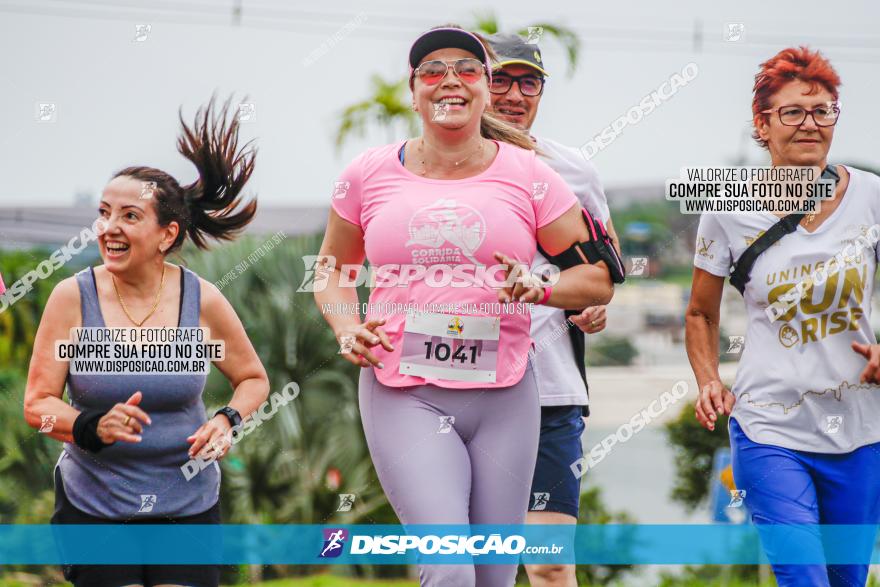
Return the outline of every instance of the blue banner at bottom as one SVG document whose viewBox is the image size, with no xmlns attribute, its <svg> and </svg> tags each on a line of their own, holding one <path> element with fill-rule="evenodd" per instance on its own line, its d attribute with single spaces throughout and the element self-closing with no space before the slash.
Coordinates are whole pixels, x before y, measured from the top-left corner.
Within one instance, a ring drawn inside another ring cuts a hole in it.
<svg viewBox="0 0 880 587">
<path fill-rule="evenodd" d="M 665 564 L 711 564 L 716 565 L 772 563 L 795 564 L 876 564 L 880 559 L 876 543 L 878 526 L 870 525 L 520 525 L 338 525 L 105 525 L 0 525 L 0 564 L 290 564 L 313 565 L 340 564 L 493 564 L 538 563 L 626 565 Z"/>
</svg>

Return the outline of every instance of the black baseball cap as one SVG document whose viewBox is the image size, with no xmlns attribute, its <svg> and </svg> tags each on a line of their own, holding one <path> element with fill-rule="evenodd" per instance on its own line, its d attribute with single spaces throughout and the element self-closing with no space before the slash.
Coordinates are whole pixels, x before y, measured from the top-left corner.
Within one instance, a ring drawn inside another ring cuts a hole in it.
<svg viewBox="0 0 880 587">
<path fill-rule="evenodd" d="M 410 71 L 414 70 L 425 56 L 434 51 L 445 48 L 459 48 L 470 52 L 483 62 L 490 77 L 492 68 L 487 50 L 479 39 L 471 33 L 462 29 L 447 27 L 428 30 L 415 40 L 409 52 L 409 59 Z"/>
<path fill-rule="evenodd" d="M 540 49 L 538 45 L 529 43 L 524 38 L 517 34 L 507 33 L 497 33 L 486 37 L 497 56 L 498 60 L 494 65 L 495 71 L 507 65 L 519 64 L 532 67 L 545 76 L 550 76 L 544 68 Z"/>
</svg>

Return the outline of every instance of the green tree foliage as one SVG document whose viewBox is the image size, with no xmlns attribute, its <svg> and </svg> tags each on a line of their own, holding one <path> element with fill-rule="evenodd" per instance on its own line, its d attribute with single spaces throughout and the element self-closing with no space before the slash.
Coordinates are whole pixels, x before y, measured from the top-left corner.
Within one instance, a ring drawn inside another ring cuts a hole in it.
<svg viewBox="0 0 880 587">
<path fill-rule="evenodd" d="M 53 481 L 52 471 L 61 449 L 60 443 L 41 434 L 26 423 L 23 416 L 23 401 L 29 362 L 37 329 L 48 297 L 56 284 L 71 274 L 72 270 L 62 266 L 47 278 L 34 281 L 31 289 L 0 313 L 0 422 L 4 424 L 0 428 L 0 523 L 44 523 L 51 514 Z M 0 272 L 8 289 L 48 257 L 51 250 L 38 248 L 30 250 L 4 251 L 0 260 Z"/>
<path fill-rule="evenodd" d="M 65 266 L 52 273 L 48 279 L 35 279 L 31 289 L 0 313 L 0 369 L 12 369 L 26 373 L 39 321 L 49 295 L 57 283 L 71 274 L 71 270 Z M 50 256 L 51 251 L 39 249 L 15 251 L 4 251 L 0 257 L 0 272 L 8 289 Z"/>
<path fill-rule="evenodd" d="M 625 511 L 610 511 L 602 499 L 601 490 L 597 487 L 592 487 L 581 493 L 580 499 L 578 524 L 632 524 L 636 523 L 635 519 Z M 615 584 L 635 569 L 634 565 L 579 565 L 576 570 L 578 585 L 610 585 Z"/>
<path fill-rule="evenodd" d="M 371 78 L 369 95 L 363 100 L 343 109 L 336 132 L 335 144 L 338 151 L 351 136 L 363 137 L 369 127 L 374 125 L 387 131 L 389 142 L 395 141 L 396 129 L 403 127 L 411 136 L 418 133 L 417 117 L 408 100 L 408 79 L 388 80 L 375 73 Z"/>
<path fill-rule="evenodd" d="M 638 355 L 638 351 L 629 339 L 625 337 L 607 335 L 596 341 L 591 341 L 586 352 L 586 358 L 588 366 L 624 366 L 631 365 Z"/>
<path fill-rule="evenodd" d="M 538 21 L 517 30 L 518 35 L 529 38 L 530 29 L 540 29 L 542 33 L 538 44 L 543 45 L 543 39 L 545 35 L 561 45 L 565 52 L 568 64 L 567 75 L 572 76 L 577 67 L 581 47 L 579 38 L 575 32 L 567 27 L 555 23 Z M 502 31 L 498 17 L 493 11 L 475 13 L 470 29 L 487 35 L 492 35 Z"/>
<path fill-rule="evenodd" d="M 777 584 L 771 576 L 768 580 L 760 580 L 758 566 L 752 565 L 703 565 L 694 567 L 687 566 L 681 574 L 662 573 L 659 587 L 773 587 Z"/>
<path fill-rule="evenodd" d="M 664 429 L 668 441 L 675 451 L 676 478 L 671 496 L 673 500 L 679 502 L 691 511 L 704 504 L 709 495 L 714 454 L 717 449 L 730 446 L 727 431 L 728 416 L 719 415 L 714 431 L 710 432 L 701 426 L 694 415 L 693 405 L 687 404 L 681 411 L 676 419 L 665 424 Z"/>
<path fill-rule="evenodd" d="M 277 392 L 293 381 L 301 388 L 298 397 L 238 442 L 222 462 L 221 497 L 225 523 L 320 524 L 397 523 L 376 476 L 361 427 L 357 399 L 358 368 L 347 362 L 337 353 L 339 345 L 309 292 L 297 292 L 305 277 L 304 256 L 316 254 L 320 246 L 320 236 L 286 238 L 259 257 L 254 251 L 270 249 L 266 238 L 245 238 L 208 252 L 184 252 L 187 265 L 206 280 L 222 284 L 222 293 L 234 308 L 269 375 L 271 392 Z M 224 378 L 214 373 L 205 390 L 205 402 L 210 406 L 223 406 L 231 396 L 231 387 Z M 356 495 L 351 512 L 337 512 L 341 493 Z M 331 483 L 336 470 L 342 481 L 336 488 Z M 377 569 L 358 569 L 363 573 L 373 574 Z M 276 569 L 277 574 L 287 574 L 289 570 Z"/>
<path fill-rule="evenodd" d="M 61 444 L 32 428 L 25 421 L 23 415 L 23 400 L 25 385 L 25 374 L 18 370 L 0 370 L 0 420 L 3 424 L 0 428 L 0 523 L 46 523 L 52 512 L 51 507 L 54 501 L 52 471 L 61 449 Z"/>
<path fill-rule="evenodd" d="M 386 502 L 374 474 L 362 433 L 357 404 L 357 369 L 338 354 L 338 344 L 309 292 L 297 292 L 305 275 L 304 255 L 313 255 L 320 247 L 320 237 L 285 238 L 275 245 L 265 239 L 245 238 L 207 253 L 186 253 L 189 267 L 207 280 L 223 284 L 222 293 L 234 308 L 269 375 L 271 392 L 277 392 L 292 381 L 300 387 L 299 397 L 238 442 L 223 463 L 225 503 L 230 523 L 368 523 Z M 226 380 L 215 373 L 205 390 L 205 402 L 217 406 L 225 404 L 233 390 Z M 340 492 L 357 494 L 352 512 L 336 513 Z M 338 489 L 327 488 L 327 474 L 332 469 L 340 471 L 342 482 Z M 264 256 L 255 255 L 262 245 Z"/>
<path fill-rule="evenodd" d="M 338 152 L 352 136 L 363 136 L 371 125 L 385 130 L 388 136 L 388 143 L 398 138 L 397 129 L 404 128 L 410 136 L 418 133 L 418 116 L 412 111 L 409 96 L 408 77 L 397 80 L 388 80 L 379 75 L 372 75 L 369 93 L 364 99 L 344 108 L 340 115 L 340 121 L 335 132 L 335 144 Z M 566 54 L 568 62 L 568 75 L 572 75 L 576 67 L 580 49 L 580 40 L 574 31 L 562 25 L 548 22 L 539 22 L 530 26 L 542 28 L 543 34 L 561 44 Z M 493 12 L 476 14 L 470 27 L 464 28 L 487 34 L 494 34 L 500 30 L 499 21 Z M 520 35 L 528 36 L 528 27 L 518 30 Z"/>
</svg>

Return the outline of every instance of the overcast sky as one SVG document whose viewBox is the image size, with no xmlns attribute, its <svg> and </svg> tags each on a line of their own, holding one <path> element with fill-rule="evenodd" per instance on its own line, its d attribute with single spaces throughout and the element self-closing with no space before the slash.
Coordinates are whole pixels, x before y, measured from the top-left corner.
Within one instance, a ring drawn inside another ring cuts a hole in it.
<svg viewBox="0 0 880 587">
<path fill-rule="evenodd" d="M 880 5 L 874 0 L 830 4 L 826 1 L 659 2 L 644 0 L 621 2 L 474 2 L 458 0 L 419 4 L 406 0 L 349 0 L 308 4 L 243 0 L 240 25 L 233 24 L 232 2 L 104 0 L 100 1 L 0 0 L 0 159 L 3 170 L 0 204 L 67 205 L 77 191 L 99 193 L 112 171 L 134 163 L 156 166 L 190 182 L 195 170 L 175 151 L 178 107 L 188 116 L 213 93 L 247 95 L 257 108 L 255 120 L 242 126 L 245 138 L 255 138 L 260 150 L 251 189 L 267 204 L 326 205 L 337 173 L 361 150 L 390 141 L 389 132 L 376 129 L 335 153 L 333 138 L 342 108 L 367 96 L 370 75 L 400 76 L 405 70 L 407 48 L 420 32 L 442 22 L 471 23 L 475 7 L 498 14 L 503 27 L 513 29 L 549 20 L 574 28 L 582 38 L 581 60 L 573 77 L 567 77 L 564 55 L 552 39 L 541 39 L 545 62 L 551 73 L 534 132 L 576 147 L 582 145 L 691 60 L 699 65 L 699 76 L 637 125 L 629 127 L 594 160 L 607 187 L 663 181 L 685 166 L 730 164 L 739 154 L 761 162 L 762 152 L 747 140 L 752 82 L 759 63 L 786 46 L 805 43 L 824 51 L 842 76 L 842 113 L 830 159 L 880 166 L 877 82 L 880 60 Z M 307 67 L 302 60 L 349 23 L 362 22 Z M 731 43 L 723 38 L 727 23 L 744 24 L 743 40 Z M 54 122 L 37 122 L 38 103 L 55 103 Z M 137 23 L 152 27 L 143 42 L 134 40 Z"/>
</svg>

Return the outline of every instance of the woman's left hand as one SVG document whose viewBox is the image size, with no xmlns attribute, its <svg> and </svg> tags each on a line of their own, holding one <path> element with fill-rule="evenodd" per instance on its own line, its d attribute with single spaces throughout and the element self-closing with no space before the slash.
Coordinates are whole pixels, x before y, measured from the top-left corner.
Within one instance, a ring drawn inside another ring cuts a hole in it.
<svg viewBox="0 0 880 587">
<path fill-rule="evenodd" d="M 851 346 L 854 351 L 860 354 L 868 360 L 868 364 L 860 375 L 860 383 L 869 383 L 880 384 L 880 344 L 870 345 L 853 342 Z"/>
<path fill-rule="evenodd" d="M 189 458 L 200 458 L 204 460 L 222 459 L 228 451 L 231 445 L 231 426 L 227 417 L 221 413 L 206 422 L 193 434 L 186 439 L 192 444 L 189 450 Z"/>
<path fill-rule="evenodd" d="M 528 265 L 513 259 L 499 252 L 494 252 L 495 259 L 506 266 L 504 280 L 505 285 L 498 290 L 498 300 L 502 303 L 517 301 L 525 303 L 536 303 L 542 301 L 544 294 L 544 288 L 539 277 L 531 274 Z"/>
</svg>

